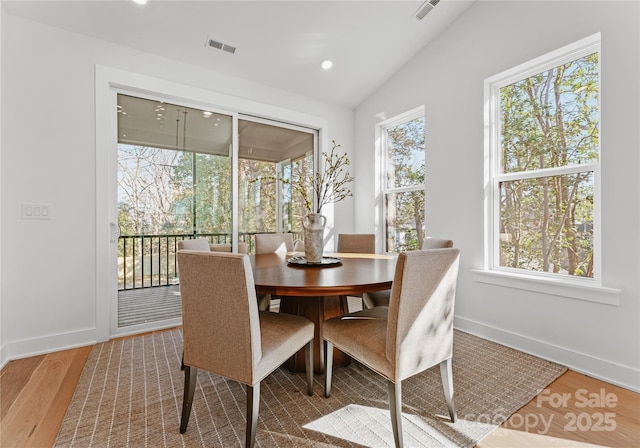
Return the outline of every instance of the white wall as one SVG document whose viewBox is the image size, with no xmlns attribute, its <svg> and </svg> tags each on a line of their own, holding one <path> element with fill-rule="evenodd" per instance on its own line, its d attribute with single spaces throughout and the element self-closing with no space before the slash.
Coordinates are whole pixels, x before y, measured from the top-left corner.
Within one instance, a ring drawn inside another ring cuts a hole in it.
<svg viewBox="0 0 640 448">
<path fill-rule="evenodd" d="M 248 99 L 323 118 L 328 121 L 328 138 L 340 142 L 353 158 L 353 110 L 334 106 L 237 79 L 46 26 L 5 13 L 2 18 L 3 38 L 2 57 L 2 157 L 1 186 L 2 200 L 1 245 L 2 351 L 0 361 L 94 342 L 96 338 L 97 307 L 96 300 L 96 208 L 107 204 L 96 204 L 96 170 L 105 170 L 104 166 L 96 166 L 95 66 L 100 65 Z M 21 203 L 50 203 L 52 208 L 52 219 L 45 221 L 20 220 Z M 353 226 L 353 200 L 336 205 L 336 216 L 341 216 L 335 231 L 351 231 Z"/>
<path fill-rule="evenodd" d="M 2 44 L 4 40 L 2 39 L 3 29 L 2 25 L 3 9 L 0 5 L 0 105 L 2 104 Z M 0 106 L 0 198 L 2 197 L 2 111 Z M 2 319 L 2 278 L 0 274 L 0 351 L 3 344 L 4 336 L 3 338 Z M 0 207 L 0 255 L 2 252 L 2 237 L 1 239 L 2 231 L 2 207 Z M 2 358 L 0 355 L 0 366 L 3 365 Z M 2 261 L 0 256 L 0 272 L 1 274 L 1 265 Z"/>
<path fill-rule="evenodd" d="M 469 10 L 356 110 L 356 175 L 358 179 L 355 228 L 359 231 L 373 231 L 375 201 L 373 178 L 365 175 L 374 171 L 374 127 L 379 121 L 423 104 L 426 110 L 427 158 L 427 231 L 429 235 L 452 238 L 462 253 L 456 309 L 456 327 L 557 361 L 580 371 L 638 390 L 640 386 L 640 364 L 639 253 L 639 146 L 638 124 L 640 120 L 639 93 L 640 11 L 639 2 L 505 2 L 483 1 L 473 5 Z M 483 82 L 485 78 L 597 32 L 602 32 L 601 74 L 602 98 L 602 236 L 603 286 L 622 289 L 619 307 L 475 282 L 472 270 L 483 268 L 483 156 Z"/>
</svg>

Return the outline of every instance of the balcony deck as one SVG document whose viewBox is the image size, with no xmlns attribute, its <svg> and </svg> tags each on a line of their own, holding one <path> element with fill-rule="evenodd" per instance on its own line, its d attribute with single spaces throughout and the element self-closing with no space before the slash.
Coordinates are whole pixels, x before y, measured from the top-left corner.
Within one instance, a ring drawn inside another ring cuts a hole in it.
<svg viewBox="0 0 640 448">
<path fill-rule="evenodd" d="M 118 328 L 181 317 L 181 301 L 179 285 L 164 286 L 119 291 L 118 304 Z M 352 312 L 362 308 L 361 298 L 357 297 L 348 297 L 349 309 Z M 277 298 L 271 301 L 270 311 L 277 312 L 279 309 L 280 302 Z"/>
<path fill-rule="evenodd" d="M 181 317 L 181 301 L 179 285 L 171 285 L 169 286 L 163 286 L 119 291 L 118 296 L 118 327 L 123 327 Z"/>
</svg>

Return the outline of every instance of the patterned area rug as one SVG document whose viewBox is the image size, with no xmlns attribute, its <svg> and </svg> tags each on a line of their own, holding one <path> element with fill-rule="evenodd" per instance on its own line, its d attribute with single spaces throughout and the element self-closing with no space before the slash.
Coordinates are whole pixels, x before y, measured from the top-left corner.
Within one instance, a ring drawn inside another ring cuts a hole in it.
<svg viewBox="0 0 640 448">
<path fill-rule="evenodd" d="M 182 332 L 178 329 L 98 344 L 92 350 L 56 441 L 56 447 L 212 447 L 244 446 L 245 396 L 244 386 L 200 370 L 189 426 L 185 435 L 179 433 L 184 373 L 179 369 L 182 350 Z M 565 371 L 564 367 L 456 330 L 454 343 L 453 374 L 458 421 L 453 425 L 449 419 L 437 366 L 403 382 L 403 432 L 405 447 L 473 446 L 538 394 L 541 390 Z M 358 363 L 352 362 L 347 366 L 334 369 L 331 399 L 323 398 L 323 377 L 317 374 L 313 397 L 306 396 L 304 374 L 294 374 L 282 367 L 263 380 L 256 447 L 383 447 L 394 446 L 387 401 L 387 388 L 384 380 Z"/>
</svg>

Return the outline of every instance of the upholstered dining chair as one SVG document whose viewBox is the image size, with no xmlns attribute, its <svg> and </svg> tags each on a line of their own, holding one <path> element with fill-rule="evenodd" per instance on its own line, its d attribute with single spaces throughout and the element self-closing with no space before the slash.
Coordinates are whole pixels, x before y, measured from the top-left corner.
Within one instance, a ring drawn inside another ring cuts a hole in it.
<svg viewBox="0 0 640 448">
<path fill-rule="evenodd" d="M 294 247 L 293 236 L 291 233 L 274 233 L 270 234 L 265 233 L 263 234 L 255 234 L 255 254 L 269 253 L 292 252 Z"/>
<path fill-rule="evenodd" d="M 304 252 L 305 250 L 304 241 L 300 239 L 296 239 L 294 242 L 293 249 L 294 252 Z"/>
<path fill-rule="evenodd" d="M 196 239 L 178 240 L 177 245 L 178 250 L 191 250 L 204 251 L 227 252 L 232 252 L 232 245 L 228 243 L 211 243 L 205 238 L 194 238 Z M 248 253 L 248 244 L 243 242 L 238 242 L 238 253 Z"/>
<path fill-rule="evenodd" d="M 185 250 L 209 252 L 211 251 L 216 252 L 231 252 L 232 248 L 230 244 L 210 244 L 206 238 L 193 238 L 195 239 L 178 240 L 177 247 L 179 251 Z M 239 243 L 238 249 L 240 253 L 246 253 L 248 248 L 248 243 Z M 259 308 L 263 310 L 269 307 L 269 301 L 265 303 L 259 303 Z M 181 370 L 184 370 L 184 354 L 183 356 L 181 366 Z"/>
<path fill-rule="evenodd" d="M 390 290 L 379 291 L 366 293 L 363 294 L 363 302 L 364 308 L 372 308 L 378 306 L 388 306 L 390 297 Z M 453 241 L 449 239 L 445 239 L 428 237 L 423 240 L 422 250 L 442 248 L 449 248 L 453 247 Z"/>
<path fill-rule="evenodd" d="M 206 238 L 196 238 L 194 239 L 178 240 L 177 245 L 178 250 L 187 250 L 204 251 L 208 252 L 212 250 L 209 242 Z"/>
<path fill-rule="evenodd" d="M 229 243 L 214 243 L 210 244 L 210 251 L 223 252 L 232 252 L 232 245 Z M 238 253 L 248 253 L 248 244 L 244 242 L 239 242 L 238 245 L 238 250 L 237 248 Z"/>
<path fill-rule="evenodd" d="M 206 238 L 194 238 L 196 239 L 179 240 L 177 244 L 178 250 L 190 250 L 210 252 L 231 252 L 233 247 L 229 244 L 210 244 Z M 259 310 L 268 310 L 270 303 L 270 296 L 260 295 L 257 297 Z M 238 253 L 248 253 L 248 243 L 239 242 L 238 245 Z"/>
<path fill-rule="evenodd" d="M 348 253 L 365 253 L 370 254 L 375 253 L 375 234 L 338 234 L 337 252 Z"/>
<path fill-rule="evenodd" d="M 423 244 L 421 248 L 423 250 L 441 248 L 453 248 L 453 241 L 449 239 L 436 238 L 432 237 L 428 237 L 424 239 Z"/>
<path fill-rule="evenodd" d="M 263 312 L 258 311 L 253 276 L 248 255 L 217 252 L 181 251 L 178 255 L 181 285 L 185 375 L 184 392 L 180 432 L 185 434 L 191 411 L 199 368 L 246 385 L 246 429 L 245 446 L 254 447 L 259 410 L 261 381 L 304 346 L 307 376 L 307 394 L 313 395 L 313 348 L 314 324 L 307 319 L 294 315 Z"/>
<path fill-rule="evenodd" d="M 386 379 L 388 383 L 388 394 L 392 427 L 396 447 L 403 447 L 401 381 L 439 364 L 445 397 L 451 421 L 455 423 L 456 415 L 453 398 L 452 354 L 453 340 L 453 322 L 455 295 L 459 261 L 459 250 L 455 248 L 403 252 L 399 254 L 392 286 L 389 307 L 377 307 L 330 319 L 324 322 L 322 336 L 325 346 L 325 397 L 329 397 L 331 392 L 333 353 L 334 346 L 346 353 Z"/>
<path fill-rule="evenodd" d="M 266 234 L 255 234 L 255 254 L 294 252 L 294 246 L 293 235 L 290 233 L 276 233 Z M 259 306 L 260 310 L 269 310 L 271 307 L 271 299 L 278 299 L 268 294 L 259 294 L 258 297 Z"/>
<path fill-rule="evenodd" d="M 371 254 L 375 253 L 375 234 L 346 234 L 342 233 L 338 235 L 337 252 L 342 253 L 358 253 Z M 362 302 L 362 307 L 365 309 L 366 305 L 363 300 L 363 294 L 358 295 L 358 296 Z M 341 296 L 341 300 L 347 301 L 347 296 Z M 349 307 L 346 303 L 345 306 Z"/>
</svg>

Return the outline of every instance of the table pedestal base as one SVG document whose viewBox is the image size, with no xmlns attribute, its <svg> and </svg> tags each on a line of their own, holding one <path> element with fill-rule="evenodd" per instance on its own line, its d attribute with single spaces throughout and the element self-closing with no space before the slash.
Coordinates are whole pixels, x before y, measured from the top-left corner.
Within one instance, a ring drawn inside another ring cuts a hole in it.
<svg viewBox="0 0 640 448">
<path fill-rule="evenodd" d="M 320 374 L 324 373 L 324 345 L 321 338 L 322 328 L 324 321 L 333 317 L 340 316 L 348 313 L 348 304 L 345 296 L 326 296 L 324 297 L 280 297 L 280 312 L 302 316 L 312 321 L 315 325 L 314 346 L 314 372 Z M 289 360 L 288 365 L 289 369 L 294 372 L 305 372 L 305 363 L 304 348 L 298 352 Z M 334 366 L 348 365 L 349 357 L 338 349 L 334 349 L 333 362 Z"/>
</svg>

